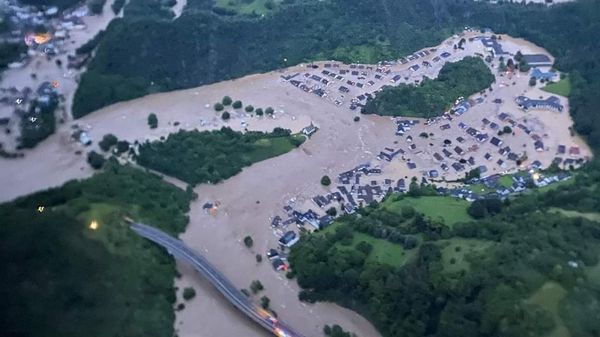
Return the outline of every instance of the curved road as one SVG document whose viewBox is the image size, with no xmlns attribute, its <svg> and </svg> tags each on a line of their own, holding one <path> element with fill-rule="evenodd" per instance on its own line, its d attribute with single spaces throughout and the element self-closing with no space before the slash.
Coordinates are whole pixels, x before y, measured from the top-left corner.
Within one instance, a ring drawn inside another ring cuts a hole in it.
<svg viewBox="0 0 600 337">
<path fill-rule="evenodd" d="M 174 238 L 166 233 L 153 227 L 140 223 L 131 223 L 131 229 L 139 235 L 163 247 L 174 257 L 191 265 L 206 278 L 237 308 L 257 323 L 270 332 L 279 337 L 305 337 L 294 331 L 258 305 L 250 301 L 248 297 L 241 292 L 201 255 L 187 246 L 181 240 Z"/>
</svg>

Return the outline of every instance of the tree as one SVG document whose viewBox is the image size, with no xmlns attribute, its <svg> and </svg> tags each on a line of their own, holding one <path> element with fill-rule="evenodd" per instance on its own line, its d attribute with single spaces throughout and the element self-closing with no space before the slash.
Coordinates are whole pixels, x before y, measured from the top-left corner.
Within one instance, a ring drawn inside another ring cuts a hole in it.
<svg viewBox="0 0 600 337">
<path fill-rule="evenodd" d="M 471 204 L 467 210 L 467 213 L 471 216 L 476 219 L 480 219 L 486 216 L 487 213 L 486 208 L 482 200 L 475 200 L 475 201 L 471 203 Z"/>
<path fill-rule="evenodd" d="M 103 156 L 94 151 L 92 151 L 88 153 L 87 160 L 91 167 L 95 169 L 101 169 L 104 164 L 106 160 Z"/>
<path fill-rule="evenodd" d="M 221 116 L 222 120 L 226 121 L 230 119 L 230 113 L 226 111 L 224 112 L 223 112 Z"/>
<path fill-rule="evenodd" d="M 218 112 L 222 111 L 224 108 L 223 104 L 219 103 L 216 103 L 214 106 L 214 110 Z"/>
<path fill-rule="evenodd" d="M 529 86 L 533 86 L 532 87 L 536 85 L 537 83 L 537 79 L 534 77 L 530 77 L 529 82 Z"/>
<path fill-rule="evenodd" d="M 359 116 L 355 116 L 353 119 L 354 122 L 356 122 L 360 121 L 360 117 Z"/>
<path fill-rule="evenodd" d="M 235 100 L 237 101 L 233 102 L 232 107 L 235 109 L 240 109 L 243 105 L 241 101 L 239 100 Z"/>
<path fill-rule="evenodd" d="M 252 105 L 248 105 L 245 107 L 245 111 L 250 113 L 251 111 L 252 113 L 254 111 L 254 107 Z"/>
<path fill-rule="evenodd" d="M 505 134 L 512 134 L 513 131 L 511 127 L 507 125 L 503 127 L 502 132 Z"/>
<path fill-rule="evenodd" d="M 112 134 L 106 134 L 99 143 L 99 147 L 105 152 L 109 151 L 111 147 L 117 144 L 118 140 L 118 138 Z"/>
<path fill-rule="evenodd" d="M 260 300 L 261 306 L 264 309 L 268 309 L 270 304 L 270 299 L 266 296 L 262 296 Z"/>
<path fill-rule="evenodd" d="M 329 208 L 326 212 L 328 215 L 332 216 L 336 216 L 337 214 L 337 209 L 334 207 Z"/>
<path fill-rule="evenodd" d="M 265 109 L 265 113 L 268 115 L 273 115 L 274 113 L 274 109 L 272 107 L 268 107 Z"/>
<path fill-rule="evenodd" d="M 243 240 L 245 245 L 247 246 L 245 247 L 251 248 L 253 245 L 253 240 L 251 236 L 246 236 Z"/>
<path fill-rule="evenodd" d="M 93 14 L 97 15 L 102 14 L 103 11 L 103 7 L 106 1 L 107 0 L 88 0 L 88 2 L 87 4 L 89 9 Z"/>
<path fill-rule="evenodd" d="M 149 125 L 151 129 L 153 129 L 157 128 L 158 124 L 158 120 L 156 114 L 152 113 L 151 112 L 148 116 L 147 120 L 148 124 Z"/>
<path fill-rule="evenodd" d="M 469 171 L 470 172 L 465 173 L 465 181 L 469 181 L 475 179 L 479 179 L 480 177 L 480 170 L 479 168 L 475 168 Z"/>
<path fill-rule="evenodd" d="M 415 209 L 412 206 L 406 205 L 402 207 L 401 211 L 401 215 L 406 219 L 410 219 L 414 217 L 416 213 Z"/>
<path fill-rule="evenodd" d="M 222 99 L 221 103 L 225 106 L 228 106 L 232 104 L 232 99 L 228 96 L 224 96 Z"/>
<path fill-rule="evenodd" d="M 424 138 L 428 138 L 429 136 L 427 132 L 421 132 L 419 135 L 419 137 Z"/>
<path fill-rule="evenodd" d="M 263 109 L 261 108 L 257 108 L 255 111 L 256 115 L 259 116 L 263 116 L 264 112 L 263 114 Z"/>
<path fill-rule="evenodd" d="M 325 175 L 321 178 L 321 181 L 320 181 L 323 186 L 329 186 L 331 183 L 331 178 L 330 180 L 329 176 Z"/>
<path fill-rule="evenodd" d="M 195 297 L 196 293 L 194 288 L 192 287 L 185 287 L 183 291 L 183 299 L 187 301 Z"/>
<path fill-rule="evenodd" d="M 264 286 L 262 284 L 259 280 L 255 280 L 251 282 L 250 288 L 252 292 L 253 293 L 255 294 L 263 290 L 264 290 Z"/>
</svg>

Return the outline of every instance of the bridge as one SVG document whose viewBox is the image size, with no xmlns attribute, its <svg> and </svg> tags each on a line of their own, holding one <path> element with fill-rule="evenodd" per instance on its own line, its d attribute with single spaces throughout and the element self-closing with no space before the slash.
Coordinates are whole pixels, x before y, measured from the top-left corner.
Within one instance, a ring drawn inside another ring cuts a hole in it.
<svg viewBox="0 0 600 337">
<path fill-rule="evenodd" d="M 258 305 L 254 303 L 245 295 L 240 291 L 201 255 L 197 252 L 190 248 L 180 240 L 175 238 L 160 230 L 148 225 L 133 222 L 130 228 L 139 235 L 165 248 L 171 255 L 180 260 L 189 264 L 193 267 L 208 280 L 214 286 L 218 289 L 221 294 L 239 310 L 269 332 L 279 337 L 305 337 L 298 333 L 294 332 L 291 328 Z"/>
</svg>

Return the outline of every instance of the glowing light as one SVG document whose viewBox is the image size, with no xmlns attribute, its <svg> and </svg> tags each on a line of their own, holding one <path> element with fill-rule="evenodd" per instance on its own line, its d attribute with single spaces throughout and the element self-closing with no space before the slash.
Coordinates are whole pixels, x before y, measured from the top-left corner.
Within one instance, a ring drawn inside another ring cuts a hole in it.
<svg viewBox="0 0 600 337">
<path fill-rule="evenodd" d="M 43 212 L 45 207 L 43 206 L 39 206 L 37 209 L 38 212 L 41 213 Z"/>
<path fill-rule="evenodd" d="M 38 33 L 34 35 L 34 39 L 35 43 L 39 44 L 43 44 L 49 41 L 52 37 L 51 33 L 47 32 L 45 33 Z"/>
<path fill-rule="evenodd" d="M 54 88 L 58 88 L 60 85 L 61 84 L 57 81 L 52 81 L 51 84 Z"/>
<path fill-rule="evenodd" d="M 98 226 L 98 225 L 97 221 L 94 220 L 90 223 L 89 228 L 93 230 L 97 230 Z"/>
<path fill-rule="evenodd" d="M 536 180 L 536 181 L 540 179 L 540 174 L 536 172 L 536 173 L 533 174 L 533 179 Z"/>
</svg>

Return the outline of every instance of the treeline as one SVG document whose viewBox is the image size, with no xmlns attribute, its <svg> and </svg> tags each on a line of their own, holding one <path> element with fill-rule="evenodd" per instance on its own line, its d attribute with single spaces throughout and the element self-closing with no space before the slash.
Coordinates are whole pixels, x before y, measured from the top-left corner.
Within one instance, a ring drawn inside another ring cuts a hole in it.
<svg viewBox="0 0 600 337">
<path fill-rule="evenodd" d="M 186 88 L 238 77 L 252 73 L 268 71 L 318 58 L 323 59 L 335 58 L 347 62 L 375 62 L 400 56 L 420 48 L 439 43 L 448 34 L 431 14 L 434 10 L 431 3 L 415 0 L 388 3 L 385 8 L 381 2 L 332 0 L 301 2 L 280 7 L 276 12 L 263 18 L 218 16 L 212 12 L 212 2 L 196 1 L 174 22 L 155 1 L 133 1 L 125 7 L 125 17 L 111 22 L 94 58 L 83 76 L 74 100 L 74 115 L 78 117 L 115 102 L 139 97 L 149 93 Z M 178 50 L 177 57 L 173 57 L 172 50 Z"/>
<path fill-rule="evenodd" d="M 370 320 L 385 337 L 400 336 L 541 336 L 550 332 L 560 324 L 553 316 L 553 309 L 528 299 L 545 284 L 554 282 L 564 289 L 566 294 L 560 303 L 558 314 L 572 336 L 595 336 L 600 326 L 600 322 L 585 318 L 600 314 L 598 307 L 593 305 L 600 297 L 600 284 L 587 276 L 586 267 L 597 266 L 600 256 L 600 224 L 581 218 L 567 218 L 538 212 L 543 205 L 534 194 L 504 203 L 502 212 L 492 217 L 488 216 L 480 220 L 456 224 L 451 228 L 423 219 L 427 225 L 415 256 L 405 264 L 397 268 L 367 260 L 371 250 L 366 244 L 342 248 L 360 221 L 366 226 L 385 223 L 392 228 L 394 223 L 406 224 L 406 217 L 396 213 L 386 212 L 381 206 L 343 220 L 335 233 L 304 235 L 292 249 L 290 263 L 302 289 L 299 298 L 305 301 L 333 301 L 357 311 Z M 469 245 L 478 245 L 482 249 L 469 251 Z M 430 234 L 430 228 L 440 228 L 434 235 Z"/>
<path fill-rule="evenodd" d="M 70 182 L 61 187 L 37 193 L 0 206 L 0 267 L 3 271 L 0 280 L 0 295 L 3 300 L 0 322 L 4 336 L 141 336 L 173 336 L 175 292 L 173 282 L 176 272 L 173 259 L 160 248 L 137 236 L 122 220 L 125 215 L 158 227 L 174 235 L 182 232 L 188 220 L 185 214 L 189 209 L 188 194 L 164 182 L 159 178 L 141 171 L 112 163 L 105 171 L 87 180 Z M 98 225 L 95 230 L 89 227 L 94 219 Z"/>
<path fill-rule="evenodd" d="M 394 116 L 423 117 L 427 118 L 441 115 L 445 111 L 450 108 L 459 97 L 467 97 L 488 88 L 495 80 L 494 76 L 482 60 L 477 57 L 467 57 L 460 61 L 445 64 L 440 71 L 437 79 L 425 79 L 417 86 L 403 83 L 397 86 L 387 86 L 373 98 L 369 98 L 362 110 L 362 113 Z"/>
<path fill-rule="evenodd" d="M 252 132 L 240 133 L 224 127 L 215 131 L 186 131 L 182 130 L 174 134 L 170 134 L 165 141 L 147 142 L 139 146 L 136 159 L 139 164 L 170 176 L 175 177 L 193 185 L 206 182 L 215 183 L 219 182 L 241 172 L 242 168 L 259 161 L 283 154 L 300 145 L 303 141 L 304 136 L 291 135 L 289 130 L 275 128 L 272 133 Z"/>
<path fill-rule="evenodd" d="M 6 69 L 9 64 L 18 60 L 22 54 L 24 55 L 27 51 L 27 46 L 22 43 L 6 43 L 2 42 L 4 43 L 0 43 L 0 70 Z"/>
</svg>

